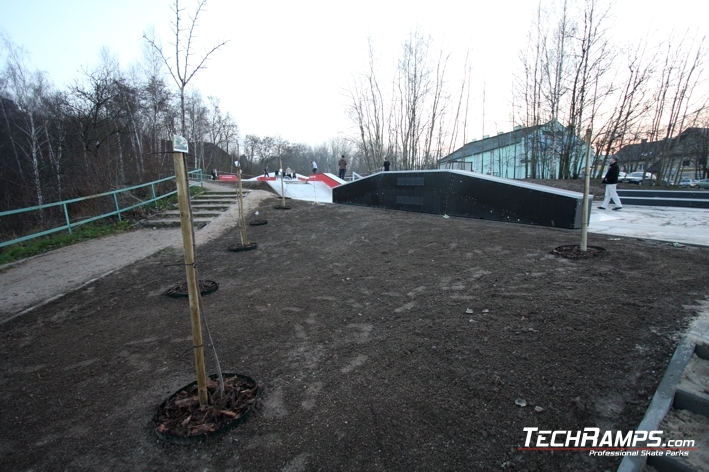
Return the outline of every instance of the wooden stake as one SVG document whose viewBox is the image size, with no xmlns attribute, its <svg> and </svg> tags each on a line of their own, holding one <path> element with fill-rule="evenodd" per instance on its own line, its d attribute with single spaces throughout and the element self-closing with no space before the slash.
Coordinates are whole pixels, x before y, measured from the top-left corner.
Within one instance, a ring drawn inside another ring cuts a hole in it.
<svg viewBox="0 0 709 472">
<path fill-rule="evenodd" d="M 173 153 L 181 222 L 181 227 L 185 259 L 185 265 L 188 288 L 189 301 L 197 379 L 199 400 L 201 407 L 208 404 L 203 344 L 201 328 L 201 318 L 199 304 L 199 291 L 195 266 L 194 235 L 190 205 L 189 187 L 183 153 Z"/>
<path fill-rule="evenodd" d="M 239 219 L 241 228 L 242 246 L 244 247 L 248 245 L 248 242 L 246 230 L 245 214 L 243 206 L 243 199 L 242 176 L 241 168 L 240 165 L 237 169 L 238 190 L 239 206 Z"/>
<path fill-rule="evenodd" d="M 282 207 L 286 208 L 285 207 L 286 205 L 285 201 L 286 201 L 285 197 L 284 184 L 284 173 L 282 163 L 282 158 L 279 157 L 280 174 L 281 178 L 282 196 Z"/>
<path fill-rule="evenodd" d="M 587 149 L 586 153 L 585 172 L 584 192 L 582 214 L 581 239 L 580 250 L 585 252 L 587 249 L 587 239 L 588 221 L 590 213 L 589 208 L 590 203 L 589 199 L 590 181 L 590 161 L 591 143 L 592 131 L 589 127 L 586 132 L 586 138 L 585 138 Z"/>
</svg>

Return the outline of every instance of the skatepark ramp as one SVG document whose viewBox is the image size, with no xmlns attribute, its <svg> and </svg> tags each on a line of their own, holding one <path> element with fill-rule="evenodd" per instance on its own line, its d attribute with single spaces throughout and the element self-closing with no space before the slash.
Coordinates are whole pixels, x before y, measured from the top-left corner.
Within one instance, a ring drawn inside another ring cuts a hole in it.
<svg viewBox="0 0 709 472">
<path fill-rule="evenodd" d="M 322 174 L 315 174 L 308 176 L 297 175 L 296 178 L 280 177 L 259 177 L 251 180 L 265 181 L 279 196 L 299 200 L 311 201 L 321 203 L 332 203 L 332 188 L 342 184 L 344 181 L 331 174 L 324 173 Z"/>
<path fill-rule="evenodd" d="M 529 183 L 523 181 L 490 176 L 466 171 L 450 170 L 425 170 L 421 171 L 404 171 L 382 172 L 333 188 L 331 197 L 334 203 L 473 218 L 573 229 L 581 228 L 582 218 L 583 194 Z"/>
</svg>

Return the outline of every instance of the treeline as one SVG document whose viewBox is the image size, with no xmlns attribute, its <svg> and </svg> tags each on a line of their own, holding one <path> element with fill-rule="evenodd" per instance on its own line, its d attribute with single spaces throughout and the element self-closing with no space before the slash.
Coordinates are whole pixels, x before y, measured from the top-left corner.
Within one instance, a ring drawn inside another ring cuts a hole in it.
<svg viewBox="0 0 709 472">
<path fill-rule="evenodd" d="M 651 165 L 661 178 L 677 179 L 690 160 L 691 166 L 707 175 L 707 154 L 695 151 L 703 145 L 695 139 L 686 140 L 687 131 L 709 127 L 709 94 L 707 88 L 707 44 L 705 35 L 686 33 L 665 38 L 651 37 L 639 38 L 633 43 L 624 44 L 614 39 L 623 25 L 614 26 L 615 16 L 610 0 L 547 0 L 539 2 L 527 38 L 525 48 L 520 51 L 520 68 L 514 93 L 516 122 L 524 126 L 536 126 L 554 119 L 563 125 L 565 133 L 558 136 L 552 135 L 532 149 L 529 165 L 529 177 L 550 176 L 564 179 L 581 172 L 584 155 L 573 152 L 568 135 L 583 136 L 587 127 L 593 130 L 596 177 L 603 174 L 608 158 L 627 146 L 639 143 L 663 143 L 651 146 L 657 153 L 628 153 L 622 164 L 627 171 L 646 169 Z M 689 132 L 695 138 L 703 133 Z"/>
<path fill-rule="evenodd" d="M 549 123 L 558 130 L 532 134 L 532 141 L 525 143 L 525 157 L 511 164 L 524 167 L 522 178 L 568 178 L 581 173 L 585 155 L 579 143 L 588 128 L 593 130 L 594 168 L 601 175 L 608 157 L 629 144 L 662 142 L 661 151 L 649 162 L 641 153 L 624 163 L 629 170 L 659 162 L 659 175 L 676 177 L 687 162 L 705 176 L 707 171 L 707 152 L 684 152 L 689 146 L 679 146 L 687 129 L 705 129 L 709 127 L 709 91 L 707 85 L 707 40 L 702 34 L 655 38 L 640 39 L 634 44 L 621 44 L 614 35 L 622 25 L 614 26 L 615 15 L 610 0 L 544 0 L 539 2 L 524 45 L 517 60 L 519 65 L 509 103 L 511 120 L 508 131 L 521 128 L 535 129 Z M 421 169 L 437 167 L 438 160 L 469 141 L 472 109 L 480 110 L 478 89 L 472 98 L 472 80 L 478 72 L 495 64 L 476 63 L 469 52 L 465 58 L 436 49 L 434 39 L 415 29 L 402 44 L 400 55 L 390 69 L 377 62 L 373 46 L 369 43 L 369 62 L 349 87 L 349 113 L 358 131 L 356 143 L 364 165 L 371 171 L 378 169 L 386 157 L 399 169 Z M 512 61 L 516 58 L 500 57 L 499 61 Z M 691 145 L 694 150 L 703 143 Z"/>
<path fill-rule="evenodd" d="M 105 50 L 101 53 L 100 63 L 96 67 L 85 70 L 79 78 L 63 90 L 54 89 L 47 74 L 30 69 L 25 51 L 5 37 L 2 42 L 4 59 L 0 82 L 0 210 L 4 210 L 44 204 L 118 189 L 172 175 L 171 138 L 176 131 L 178 112 L 175 95 L 163 78 L 158 61 L 148 62 L 123 71 L 116 60 Z M 206 103 L 196 89 L 187 94 L 187 122 L 190 142 L 202 143 L 207 136 L 218 146 L 228 151 L 238 138 L 238 128 L 229 114 L 221 111 L 217 98 L 209 97 Z M 196 146 L 197 153 L 193 158 L 192 166 L 204 164 L 203 146 Z"/>
<path fill-rule="evenodd" d="M 98 66 L 84 70 L 72 84 L 61 90 L 54 88 L 48 75 L 30 68 L 27 53 L 4 35 L 0 44 L 2 67 L 0 71 L 0 211 L 36 206 L 120 189 L 174 175 L 171 138 L 181 132 L 180 92 L 167 80 L 161 60 L 150 47 L 146 47 L 143 61 L 125 70 L 107 50 L 102 50 Z M 221 172 L 234 172 L 234 160 L 240 159 L 246 174 L 259 175 L 267 165 L 275 171 L 279 157 L 298 172 L 307 174 L 314 159 L 321 170 L 336 170 L 336 161 L 341 154 L 351 155 L 351 145 L 344 139 L 335 139 L 318 146 L 291 143 L 279 137 L 240 136 L 239 127 L 230 113 L 223 111 L 218 98 L 210 95 L 205 100 L 199 90 L 191 87 L 185 91 L 185 133 L 190 143 L 189 169 L 201 168 L 208 175 L 214 168 Z M 64 216 L 59 212 L 46 211 L 3 218 L 3 234 L 21 234 L 32 228 L 51 226 Z M 73 216 L 91 215 L 112 209 L 112 201 L 105 199 L 72 206 Z M 131 204 L 150 197 L 150 189 L 121 196 Z M 174 184 L 167 182 L 160 191 L 174 190 Z"/>
</svg>

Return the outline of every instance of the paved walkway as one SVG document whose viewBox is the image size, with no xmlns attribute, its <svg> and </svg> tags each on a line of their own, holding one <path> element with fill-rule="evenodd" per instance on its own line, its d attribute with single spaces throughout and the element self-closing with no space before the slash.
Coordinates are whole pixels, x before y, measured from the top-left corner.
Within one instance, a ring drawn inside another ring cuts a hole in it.
<svg viewBox="0 0 709 472">
<path fill-rule="evenodd" d="M 665 207 L 636 206 L 625 205 L 621 211 L 605 210 L 598 210 L 595 204 L 591 212 L 589 229 L 591 233 L 665 241 L 675 243 L 709 246 L 709 209 L 700 209 Z"/>
<path fill-rule="evenodd" d="M 171 229 L 143 229 L 83 242 L 0 267 L 0 325 L 21 315 L 32 309 L 47 303 L 130 264 L 143 259 L 163 249 L 170 247 L 182 248 L 181 230 L 177 228 Z M 217 217 L 205 227 L 195 232 L 196 244 L 200 245 L 212 239 L 238 224 L 238 205 L 232 205 L 228 210 Z M 244 197 L 244 207 L 247 214 L 264 198 L 273 197 L 270 193 L 263 191 L 252 191 Z M 223 187 L 216 186 L 215 190 L 223 190 Z"/>
</svg>

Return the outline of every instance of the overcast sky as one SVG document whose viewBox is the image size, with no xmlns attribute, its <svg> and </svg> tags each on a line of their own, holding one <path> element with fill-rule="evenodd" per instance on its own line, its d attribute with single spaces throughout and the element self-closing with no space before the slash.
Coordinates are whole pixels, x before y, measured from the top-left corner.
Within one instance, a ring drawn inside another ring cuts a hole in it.
<svg viewBox="0 0 709 472">
<path fill-rule="evenodd" d="M 512 130 L 510 115 L 512 77 L 536 6 L 535 0 L 460 1 L 377 0 L 339 1 L 271 1 L 209 0 L 199 20 L 197 50 L 209 49 L 221 38 L 230 42 L 209 61 L 207 70 L 201 71 L 192 82 L 204 95 L 219 96 L 223 110 L 231 112 L 244 134 L 279 135 L 292 142 L 316 144 L 353 131 L 345 112 L 348 103 L 346 93 L 354 75 L 365 70 L 368 36 L 382 60 L 382 69 L 391 69 L 405 39 L 414 27 L 433 38 L 450 55 L 451 69 L 464 63 L 466 51 L 470 48 L 475 80 L 471 107 L 472 137 L 482 136 L 482 84 L 485 84 L 485 134 Z M 56 87 L 62 88 L 80 76 L 82 70 L 99 64 L 99 51 L 104 46 L 118 58 L 124 69 L 141 58 L 142 33 L 152 27 L 165 46 L 170 40 L 171 0 L 0 0 L 0 28 L 30 53 L 31 67 L 46 71 Z M 673 31 L 708 29 L 709 0 L 616 0 L 614 29 L 619 42 L 648 34 L 658 37 Z M 181 0 L 187 12 L 193 13 L 197 0 Z"/>
</svg>

